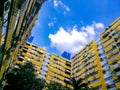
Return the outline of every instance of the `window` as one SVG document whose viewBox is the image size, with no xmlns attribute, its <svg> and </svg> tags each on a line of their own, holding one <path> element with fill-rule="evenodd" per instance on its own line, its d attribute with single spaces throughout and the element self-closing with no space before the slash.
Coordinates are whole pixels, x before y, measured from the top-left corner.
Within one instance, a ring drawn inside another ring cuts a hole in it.
<svg viewBox="0 0 120 90">
<path fill-rule="evenodd" d="M 18 58 L 18 60 L 23 61 L 23 58 Z"/>
<path fill-rule="evenodd" d="M 71 63 L 70 62 L 66 62 L 67 67 L 68 66 L 71 66 Z"/>
<path fill-rule="evenodd" d="M 105 79 L 107 81 L 112 79 L 112 76 L 109 77 Z"/>
<path fill-rule="evenodd" d="M 115 87 L 115 85 L 113 84 L 111 85 L 107 85 L 108 90 L 109 89 Z"/>
<path fill-rule="evenodd" d="M 90 82 L 92 84 L 97 82 L 101 79 L 99 78 L 95 79 L 94 80 Z"/>
<path fill-rule="evenodd" d="M 100 85 L 94 88 L 97 90 L 98 90 L 102 88 L 102 85 Z"/>
</svg>

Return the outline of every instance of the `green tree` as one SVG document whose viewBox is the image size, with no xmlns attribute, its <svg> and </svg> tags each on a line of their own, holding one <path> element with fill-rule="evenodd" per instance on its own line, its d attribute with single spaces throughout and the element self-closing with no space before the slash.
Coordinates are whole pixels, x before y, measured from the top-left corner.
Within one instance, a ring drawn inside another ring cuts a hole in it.
<svg viewBox="0 0 120 90">
<path fill-rule="evenodd" d="M 72 77 L 70 83 L 73 87 L 73 90 L 90 90 L 90 89 L 87 83 L 83 83 L 83 79 L 81 78 L 77 80 L 76 79 L 75 77 Z"/>
<path fill-rule="evenodd" d="M 2 90 L 2 81 L 0 79 L 0 90 Z"/>
<path fill-rule="evenodd" d="M 18 67 L 13 69 L 12 68 L 12 72 L 11 70 L 8 74 L 6 74 L 5 78 L 6 76 L 6 82 L 9 84 L 5 86 L 4 89 L 5 90 L 29 90 L 33 89 L 34 90 L 42 90 L 42 89 L 44 86 L 44 80 L 38 79 L 36 77 L 34 73 L 35 72 L 34 67 L 32 64 L 33 63 L 27 63 L 24 65 L 18 65 Z"/>
<path fill-rule="evenodd" d="M 51 81 L 51 82 L 46 84 L 45 88 L 47 88 L 47 90 L 71 90 L 71 89 L 65 86 L 64 86 L 61 84 L 57 82 Z"/>
</svg>

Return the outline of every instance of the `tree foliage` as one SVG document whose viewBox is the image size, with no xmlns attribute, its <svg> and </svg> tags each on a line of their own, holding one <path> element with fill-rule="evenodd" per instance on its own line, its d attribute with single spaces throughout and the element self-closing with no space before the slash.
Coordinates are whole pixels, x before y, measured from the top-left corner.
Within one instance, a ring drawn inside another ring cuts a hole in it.
<svg viewBox="0 0 120 90">
<path fill-rule="evenodd" d="M 18 68 L 15 68 L 6 75 L 6 82 L 9 84 L 5 86 L 4 89 L 5 90 L 32 90 L 30 89 L 37 90 L 42 90 L 42 89 L 44 86 L 44 80 L 38 79 L 36 77 L 34 73 L 35 72 L 34 67 L 31 63 L 27 63 L 24 65 L 18 65 Z M 8 88 L 10 89 L 5 89 Z"/>
<path fill-rule="evenodd" d="M 65 86 L 64 86 L 61 84 L 57 82 L 52 81 L 49 83 L 47 83 L 45 88 L 47 88 L 47 90 L 71 90 L 71 89 Z"/>
<path fill-rule="evenodd" d="M 70 83 L 73 87 L 73 90 L 91 90 L 91 88 L 89 88 L 88 83 L 83 83 L 83 79 L 81 78 L 77 80 L 76 79 L 75 77 L 72 77 Z"/>
</svg>

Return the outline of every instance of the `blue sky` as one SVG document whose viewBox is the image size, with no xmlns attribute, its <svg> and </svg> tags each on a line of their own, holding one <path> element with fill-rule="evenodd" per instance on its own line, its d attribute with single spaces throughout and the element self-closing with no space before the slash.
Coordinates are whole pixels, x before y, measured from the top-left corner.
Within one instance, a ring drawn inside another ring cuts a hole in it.
<svg viewBox="0 0 120 90">
<path fill-rule="evenodd" d="M 38 19 L 35 24 L 32 30 L 32 36 L 34 36 L 34 39 L 32 43 L 33 43 L 39 46 L 46 48 L 47 52 L 50 53 L 56 53 L 60 55 L 63 51 L 67 51 L 73 54 L 77 53 L 77 52 L 89 42 L 94 39 L 95 40 L 99 37 L 99 33 L 106 27 L 111 23 L 117 18 L 120 16 L 120 0 L 47 0 L 43 5 L 41 8 Z"/>
</svg>

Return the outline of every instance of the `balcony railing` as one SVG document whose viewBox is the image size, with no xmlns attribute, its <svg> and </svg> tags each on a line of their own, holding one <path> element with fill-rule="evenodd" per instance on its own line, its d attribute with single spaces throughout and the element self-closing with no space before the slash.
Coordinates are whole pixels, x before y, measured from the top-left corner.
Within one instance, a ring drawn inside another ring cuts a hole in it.
<svg viewBox="0 0 120 90">
<path fill-rule="evenodd" d="M 114 84 L 113 80 L 112 79 L 107 81 L 106 80 L 107 85 L 111 85 Z"/>
<path fill-rule="evenodd" d="M 107 64 L 107 60 L 104 60 L 101 62 L 102 66 L 106 64 Z"/>
<path fill-rule="evenodd" d="M 120 66 L 118 64 L 114 64 L 114 68 L 118 68 Z"/>
<path fill-rule="evenodd" d="M 104 78 L 106 78 L 112 76 L 110 72 L 104 74 Z"/>
<path fill-rule="evenodd" d="M 119 71 L 116 73 L 118 77 L 119 75 L 120 77 L 120 71 Z"/>
</svg>

